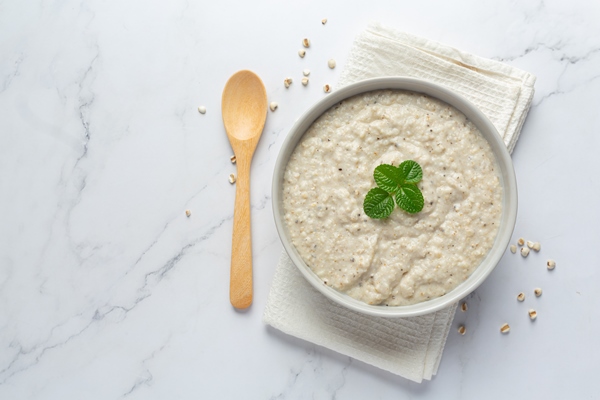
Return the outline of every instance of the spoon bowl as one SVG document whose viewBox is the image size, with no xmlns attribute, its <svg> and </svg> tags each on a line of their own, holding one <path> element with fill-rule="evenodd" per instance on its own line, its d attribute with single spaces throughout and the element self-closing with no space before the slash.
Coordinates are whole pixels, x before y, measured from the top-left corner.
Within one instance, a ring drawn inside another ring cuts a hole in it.
<svg viewBox="0 0 600 400">
<path fill-rule="evenodd" d="M 255 149 L 263 130 L 267 113 L 267 97 L 265 88 L 260 78 L 252 72 L 247 70 L 242 70 L 230 77 L 225 86 L 222 96 L 222 115 L 224 126 L 232 148 L 235 155 L 238 175 L 236 183 L 236 194 L 233 225 L 231 266 L 230 273 L 230 302 L 236 309 L 245 309 L 251 305 L 253 296 L 252 271 L 251 229 L 250 218 L 250 166 Z"/>
<path fill-rule="evenodd" d="M 222 99 L 222 112 L 223 120 L 228 137 L 231 143 L 232 138 L 236 141 L 240 141 L 256 139 L 257 142 L 260 137 L 266 120 L 267 100 L 265 87 L 259 77 L 251 71 L 243 70 L 233 75 L 228 81 L 223 92 Z"/>
</svg>

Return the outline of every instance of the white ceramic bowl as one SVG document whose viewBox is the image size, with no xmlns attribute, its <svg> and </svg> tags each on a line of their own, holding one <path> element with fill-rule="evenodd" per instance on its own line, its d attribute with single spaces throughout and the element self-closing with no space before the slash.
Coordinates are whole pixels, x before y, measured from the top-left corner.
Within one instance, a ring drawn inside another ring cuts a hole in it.
<svg viewBox="0 0 600 400">
<path fill-rule="evenodd" d="M 300 117 L 291 129 L 282 146 L 275 167 L 272 186 L 272 198 L 275 223 L 281 240 L 286 251 L 293 262 L 306 279 L 320 292 L 332 300 L 350 309 L 371 315 L 386 317 L 407 317 L 421 315 L 436 311 L 451 305 L 467 295 L 477 288 L 493 270 L 506 250 L 515 226 L 517 210 L 517 186 L 511 158 L 502 139 L 495 128 L 485 115 L 467 100 L 448 89 L 424 80 L 402 77 L 386 77 L 366 80 L 355 83 L 333 92 L 318 102 Z M 467 280 L 443 296 L 412 305 L 392 307 L 366 304 L 334 289 L 324 284 L 305 263 L 290 240 L 288 230 L 283 217 L 282 188 L 284 172 L 291 154 L 305 132 L 315 120 L 331 107 L 343 100 L 358 94 L 381 89 L 399 89 L 423 93 L 448 103 L 463 113 L 478 128 L 489 143 L 497 161 L 503 193 L 502 203 L 503 209 L 498 233 L 492 248 L 484 259 Z"/>
</svg>

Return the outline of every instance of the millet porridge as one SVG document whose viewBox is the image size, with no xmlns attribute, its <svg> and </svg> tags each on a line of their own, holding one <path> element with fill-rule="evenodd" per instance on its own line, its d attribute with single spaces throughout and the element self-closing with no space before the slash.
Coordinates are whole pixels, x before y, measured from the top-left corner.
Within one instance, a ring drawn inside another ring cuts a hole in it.
<svg viewBox="0 0 600 400">
<path fill-rule="evenodd" d="M 326 285 L 368 304 L 379 304 L 392 306 L 414 304 L 444 295 L 464 281 L 479 265 L 492 246 L 498 230 L 502 209 L 502 191 L 494 156 L 489 145 L 477 129 L 462 113 L 445 103 L 422 94 L 397 90 L 378 90 L 355 96 L 332 107 L 311 125 L 293 152 L 284 173 L 283 196 L 284 216 L 292 242 L 305 262 Z M 389 218 L 381 220 L 371 219 L 364 214 L 363 203 L 366 193 L 376 185 L 373 178 L 374 167 L 384 163 L 396 166 L 408 159 L 418 162 L 423 170 L 423 179 L 418 185 L 425 199 L 424 209 L 416 214 L 410 214 L 396 207 Z"/>
</svg>

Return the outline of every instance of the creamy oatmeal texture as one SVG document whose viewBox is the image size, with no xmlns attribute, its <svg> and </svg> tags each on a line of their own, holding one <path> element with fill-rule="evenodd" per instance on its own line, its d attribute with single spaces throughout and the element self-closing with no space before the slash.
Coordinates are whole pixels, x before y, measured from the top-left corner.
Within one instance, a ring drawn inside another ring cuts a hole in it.
<svg viewBox="0 0 600 400">
<path fill-rule="evenodd" d="M 421 94 L 395 90 L 381 90 L 355 96 L 333 107 L 312 124 L 293 152 L 284 174 L 283 196 L 284 216 L 292 242 L 307 264 L 325 284 L 368 304 L 409 305 L 444 295 L 465 280 L 480 263 L 493 245 L 500 223 L 502 190 L 499 180 L 494 156 L 488 144 L 473 124 L 461 113 L 447 104 Z M 408 158 L 416 161 L 423 167 L 423 179 L 418 185 L 426 199 L 422 212 L 412 215 L 396 207 L 389 218 L 382 220 L 371 219 L 364 214 L 362 206 L 366 193 L 374 186 L 373 169 L 381 163 L 397 165 Z"/>
</svg>

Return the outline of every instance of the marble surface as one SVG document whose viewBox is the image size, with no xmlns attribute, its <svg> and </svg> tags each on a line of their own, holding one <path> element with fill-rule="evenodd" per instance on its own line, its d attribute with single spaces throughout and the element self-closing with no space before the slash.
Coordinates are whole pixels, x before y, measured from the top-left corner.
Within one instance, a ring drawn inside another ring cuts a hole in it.
<svg viewBox="0 0 600 400">
<path fill-rule="evenodd" d="M 332 2 L 194 2 L 14 1 L 0 1 L 0 399 L 234 399 L 377 399 L 552 398 L 596 398 L 595 371 L 600 370 L 599 266 L 600 172 L 600 3 L 592 1 L 450 2 Z M 519 187 L 519 212 L 515 235 L 542 242 L 542 251 L 525 259 L 508 253 L 487 281 L 467 299 L 470 310 L 456 314 L 437 377 L 420 385 L 267 328 L 260 320 L 281 248 L 271 214 L 270 181 L 279 147 L 296 117 L 324 95 L 321 85 L 336 83 L 354 36 L 372 20 L 527 70 L 538 76 L 534 103 L 513 156 Z M 234 311 L 228 301 L 230 245 L 235 187 L 228 182 L 231 150 L 221 123 L 220 95 L 227 78 L 238 69 L 254 69 L 264 80 L 270 101 L 279 102 L 278 110 L 270 113 L 252 166 L 252 206 L 255 302 L 247 312 Z M 304 60 L 297 57 L 304 36 L 313 43 Z M 308 87 L 299 84 L 304 67 L 312 70 Z M 503 322 L 511 323 L 510 335 L 501 335 L 498 329 Z M 546 271 L 545 259 L 556 259 L 556 271 Z M 281 81 L 289 75 L 296 80 L 287 91 Z M 539 312 L 533 324 L 526 315 L 530 307 Z M 468 328 L 465 337 L 455 332 L 461 322 Z M 518 304 L 515 295 L 524 290 L 527 301 Z M 539 299 L 532 295 L 534 286 L 545 290 Z M 327 68 L 329 57 L 337 60 L 337 69 Z M 205 116 L 196 112 L 199 105 L 207 106 Z"/>
</svg>

